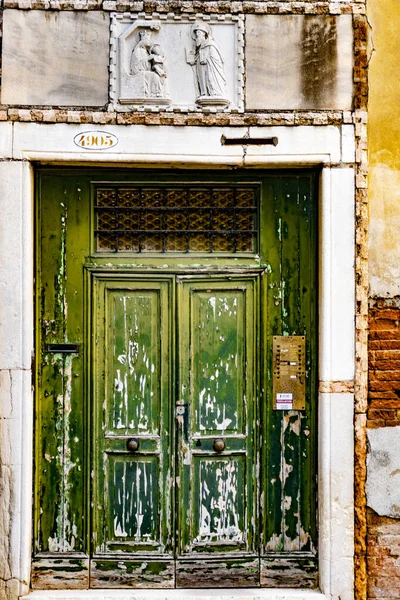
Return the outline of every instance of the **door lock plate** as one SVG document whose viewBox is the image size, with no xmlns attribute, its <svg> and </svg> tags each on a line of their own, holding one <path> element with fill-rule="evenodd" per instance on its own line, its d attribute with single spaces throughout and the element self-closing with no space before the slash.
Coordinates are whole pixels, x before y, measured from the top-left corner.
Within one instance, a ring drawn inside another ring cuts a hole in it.
<svg viewBox="0 0 400 600">
<path fill-rule="evenodd" d="M 305 336 L 273 336 L 273 402 L 275 410 L 305 410 L 305 380 L 306 376 L 305 361 Z"/>
</svg>

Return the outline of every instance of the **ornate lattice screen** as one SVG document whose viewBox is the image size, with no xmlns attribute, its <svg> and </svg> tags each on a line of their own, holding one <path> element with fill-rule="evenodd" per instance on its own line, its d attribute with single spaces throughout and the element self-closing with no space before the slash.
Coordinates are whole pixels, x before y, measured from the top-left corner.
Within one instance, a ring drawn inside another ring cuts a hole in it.
<svg viewBox="0 0 400 600">
<path fill-rule="evenodd" d="M 96 190 L 95 208 L 96 224 L 95 235 L 97 252 L 186 252 L 226 252 L 230 253 L 245 252 L 254 252 L 257 246 L 257 230 L 258 194 L 256 186 L 197 186 L 159 186 L 102 187 Z"/>
</svg>

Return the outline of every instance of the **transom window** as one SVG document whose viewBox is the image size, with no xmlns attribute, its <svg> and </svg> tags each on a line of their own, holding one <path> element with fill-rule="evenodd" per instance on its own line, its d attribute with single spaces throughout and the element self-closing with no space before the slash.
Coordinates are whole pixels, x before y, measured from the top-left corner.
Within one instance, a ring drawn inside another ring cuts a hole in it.
<svg viewBox="0 0 400 600">
<path fill-rule="evenodd" d="M 256 186 L 219 186 L 215 184 L 208 186 L 200 185 L 180 187 L 176 186 L 161 187 L 155 186 L 105 187 L 97 188 L 95 204 L 96 225 L 95 234 L 97 252 L 156 252 L 160 253 L 173 252 L 207 252 L 250 253 L 255 252 L 257 245 L 258 190 Z"/>
</svg>

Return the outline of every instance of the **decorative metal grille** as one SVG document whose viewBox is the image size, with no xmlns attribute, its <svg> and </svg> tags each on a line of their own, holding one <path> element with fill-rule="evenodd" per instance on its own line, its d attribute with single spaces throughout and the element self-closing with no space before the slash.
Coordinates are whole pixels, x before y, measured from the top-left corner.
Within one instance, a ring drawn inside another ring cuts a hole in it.
<svg viewBox="0 0 400 600">
<path fill-rule="evenodd" d="M 256 220 L 257 214 L 257 187 L 226 187 L 212 186 L 164 187 L 113 187 L 97 189 L 95 209 L 96 219 L 96 247 L 98 252 L 185 252 L 229 252 L 255 252 L 257 240 Z"/>
</svg>

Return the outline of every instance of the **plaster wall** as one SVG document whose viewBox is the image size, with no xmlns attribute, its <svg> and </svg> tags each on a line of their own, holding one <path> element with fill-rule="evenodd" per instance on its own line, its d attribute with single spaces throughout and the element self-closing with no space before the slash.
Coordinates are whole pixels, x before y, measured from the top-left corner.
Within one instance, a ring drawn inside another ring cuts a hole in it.
<svg viewBox="0 0 400 600">
<path fill-rule="evenodd" d="M 400 578 L 399 559 L 399 518 L 400 490 L 395 478 L 397 471 L 392 462 L 397 460 L 396 446 L 399 434 L 400 412 L 399 388 L 400 368 L 399 354 L 400 346 L 399 334 L 400 254 L 400 117 L 398 111 L 398 101 L 400 93 L 400 81 L 398 75 L 400 52 L 398 44 L 398 33 L 400 25 L 400 7 L 395 0 L 369 0 L 368 5 L 368 20 L 370 25 L 369 100 L 368 138 L 369 142 L 369 282 L 370 286 L 369 311 L 369 387 L 366 425 L 368 429 L 369 453 L 367 461 L 366 503 L 368 508 L 366 512 L 367 596 L 371 598 L 391 598 L 397 596 Z"/>
<path fill-rule="evenodd" d="M 398 34 L 400 26 L 400 4 L 395 0 L 370 0 L 368 7 L 369 22 L 371 27 L 370 40 L 371 59 L 369 65 L 369 123 L 368 127 L 369 151 L 370 242 L 369 247 L 370 296 L 383 297 L 391 297 L 400 294 L 400 264 L 399 260 L 400 246 L 399 230 L 400 226 L 400 115 L 397 108 L 400 94 L 399 64 L 400 52 L 398 41 Z"/>
</svg>

